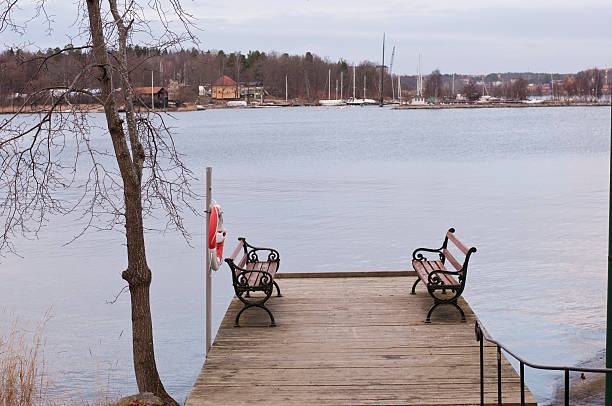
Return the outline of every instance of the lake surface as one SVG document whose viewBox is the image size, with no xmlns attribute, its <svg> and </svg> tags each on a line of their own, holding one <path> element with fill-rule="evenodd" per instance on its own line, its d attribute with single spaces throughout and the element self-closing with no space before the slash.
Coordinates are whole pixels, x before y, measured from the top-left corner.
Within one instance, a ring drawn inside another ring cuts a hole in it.
<svg viewBox="0 0 612 406">
<path fill-rule="evenodd" d="M 213 167 L 213 196 L 223 207 L 230 251 L 237 236 L 247 236 L 253 243 L 276 247 L 281 253 L 284 272 L 396 269 L 409 269 L 412 250 L 418 246 L 439 246 L 445 231 L 452 225 L 462 241 L 479 249 L 471 261 L 465 296 L 491 334 L 530 361 L 546 364 L 575 364 L 595 356 L 604 346 L 610 137 L 610 113 L 607 107 L 425 110 L 398 111 L 378 108 L 310 108 L 215 110 L 175 114 L 167 121 L 175 130 L 177 147 L 201 181 L 193 187 L 203 193 L 206 166 Z M 78 231 L 78 221 L 70 217 L 52 218 L 36 240 L 17 240 L 20 257 L 10 256 L 0 259 L 0 308 L 12 310 L 33 324 L 52 306 L 52 316 L 46 328 L 46 355 L 56 380 L 76 397 L 93 398 L 98 390 L 113 395 L 137 392 L 132 370 L 129 295 L 123 294 L 115 304 L 108 304 L 125 284 L 119 276 L 126 265 L 124 241 L 120 232 L 93 232 L 64 247 Z M 147 236 L 149 264 L 154 274 L 151 292 L 157 364 L 167 391 L 184 401 L 204 361 L 204 218 L 189 215 L 185 221 L 194 238 L 190 248 L 179 235 L 150 232 Z M 233 293 L 229 271 L 225 266 L 213 276 L 215 327 L 219 324 Z M 541 403 L 548 402 L 560 374 L 527 371 L 527 384 Z M 204 200 L 195 204 L 203 212 Z"/>
</svg>

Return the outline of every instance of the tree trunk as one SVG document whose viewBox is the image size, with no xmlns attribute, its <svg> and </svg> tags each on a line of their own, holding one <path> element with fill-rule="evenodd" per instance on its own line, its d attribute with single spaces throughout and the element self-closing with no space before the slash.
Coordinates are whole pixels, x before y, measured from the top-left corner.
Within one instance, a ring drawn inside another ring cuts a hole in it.
<svg viewBox="0 0 612 406">
<path fill-rule="evenodd" d="M 125 206 L 125 219 L 128 265 L 122 276 L 129 284 L 131 300 L 134 370 L 139 392 L 151 392 L 165 400 L 166 404 L 179 406 L 177 402 L 168 395 L 160 379 L 155 362 L 152 323 L 150 308 L 149 289 L 151 282 L 151 271 L 147 266 L 142 213 L 141 179 L 142 145 L 130 145 L 135 153 L 132 160 L 123 125 L 123 121 L 119 114 L 112 86 L 112 70 L 105 41 L 101 15 L 100 0 L 87 0 L 88 13 L 93 46 L 93 55 L 99 71 L 99 79 L 107 123 L 123 183 Z M 130 134 L 130 142 L 138 141 L 134 134 Z"/>
</svg>

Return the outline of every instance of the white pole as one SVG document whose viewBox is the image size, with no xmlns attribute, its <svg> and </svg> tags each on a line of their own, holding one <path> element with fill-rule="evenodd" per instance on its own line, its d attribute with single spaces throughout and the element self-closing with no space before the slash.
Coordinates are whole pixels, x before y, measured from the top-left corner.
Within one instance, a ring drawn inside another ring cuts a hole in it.
<svg viewBox="0 0 612 406">
<path fill-rule="evenodd" d="M 286 88 L 285 97 L 285 101 L 289 100 L 288 99 L 288 81 L 287 76 L 286 74 L 285 81 Z"/>
<path fill-rule="evenodd" d="M 151 70 L 151 97 L 152 105 L 151 107 L 153 110 L 154 106 L 154 100 L 153 81 L 153 70 Z"/>
<path fill-rule="evenodd" d="M 212 181 L 212 168 L 207 166 L 206 171 L 206 229 L 205 240 L 206 276 L 206 357 L 208 356 L 211 345 L 211 329 L 212 307 L 211 302 L 212 282 L 211 271 L 210 256 L 208 250 L 209 241 L 208 240 L 212 198 L 212 189 L 211 185 Z"/>
<path fill-rule="evenodd" d="M 553 75 L 551 72 L 551 99 L 554 100 L 554 84 Z"/>
<path fill-rule="evenodd" d="M 356 86 L 355 69 L 355 64 L 353 67 L 353 100 L 355 100 L 356 94 Z"/>
<path fill-rule="evenodd" d="M 401 76 L 398 75 L 398 98 L 401 104 L 402 97 L 401 92 Z"/>
<path fill-rule="evenodd" d="M 341 71 L 340 86 L 340 98 L 342 101 L 343 97 L 343 71 Z"/>
<path fill-rule="evenodd" d="M 336 79 L 335 95 L 335 98 L 337 101 L 338 97 L 338 80 Z"/>
<path fill-rule="evenodd" d="M 363 101 L 365 104 L 366 92 L 366 75 L 364 75 L 363 84 L 364 82 L 363 97 Z"/>
<path fill-rule="evenodd" d="M 328 100 L 332 99 L 331 98 L 331 70 L 328 70 Z"/>
</svg>

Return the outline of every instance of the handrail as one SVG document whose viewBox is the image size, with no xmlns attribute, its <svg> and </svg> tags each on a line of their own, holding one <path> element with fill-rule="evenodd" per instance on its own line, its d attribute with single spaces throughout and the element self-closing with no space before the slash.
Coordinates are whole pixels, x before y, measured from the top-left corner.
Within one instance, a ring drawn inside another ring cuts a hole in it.
<svg viewBox="0 0 612 406">
<path fill-rule="evenodd" d="M 518 361 L 520 365 L 521 405 L 525 406 L 525 388 L 524 369 L 525 365 L 535 369 L 546 370 L 555 370 L 564 371 L 565 406 L 569 406 L 569 372 L 612 373 L 612 368 L 589 368 L 562 366 L 553 366 L 536 364 L 525 360 L 509 349 L 504 345 L 491 337 L 490 335 L 477 319 L 475 325 L 476 340 L 480 343 L 480 405 L 484 406 L 484 340 L 496 345 L 497 349 L 497 378 L 498 400 L 498 405 L 502 406 L 501 367 L 501 349 Z"/>
</svg>

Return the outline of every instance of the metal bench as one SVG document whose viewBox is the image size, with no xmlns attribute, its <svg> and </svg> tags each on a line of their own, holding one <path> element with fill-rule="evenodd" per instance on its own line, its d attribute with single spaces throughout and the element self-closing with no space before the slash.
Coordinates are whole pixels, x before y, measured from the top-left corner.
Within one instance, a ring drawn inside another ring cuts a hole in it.
<svg viewBox="0 0 612 406">
<path fill-rule="evenodd" d="M 469 260 L 472 253 L 477 251 L 475 247 L 467 248 L 454 234 L 456 229 L 450 228 L 446 234 L 442 245 L 439 249 L 421 248 L 417 248 L 413 253 L 412 265 L 419 278 L 413 283 L 411 294 L 415 294 L 416 285 L 421 281 L 425 284 L 429 293 L 434 298 L 434 304 L 430 309 L 426 318 L 425 323 L 430 323 L 431 315 L 434 309 L 439 306 L 446 304 L 451 305 L 458 309 L 461 315 L 462 322 L 466 321 L 465 315 L 462 309 L 457 305 L 457 300 L 464 290 L 466 281 Z M 447 248 L 450 240 L 465 256 L 462 266 Z M 438 253 L 439 260 L 429 261 L 421 252 Z M 455 270 L 449 271 L 446 267 L 447 261 L 452 265 Z M 445 291 L 451 291 L 450 295 Z M 437 292 L 442 290 L 441 294 Z"/>
<path fill-rule="evenodd" d="M 239 328 L 239 320 L 242 313 L 246 310 L 252 307 L 258 307 L 265 310 L 268 314 L 271 320 L 271 327 L 276 326 L 272 312 L 265 306 L 265 302 L 272 296 L 274 286 L 277 291 L 277 296 L 281 296 L 280 289 L 274 278 L 279 268 L 280 257 L 277 250 L 270 248 L 256 247 L 251 245 L 246 242 L 245 238 L 239 237 L 239 243 L 231 257 L 224 260 L 229 264 L 232 274 L 232 278 L 236 296 L 244 305 L 237 315 L 235 321 L 234 326 Z M 264 251 L 268 253 L 264 260 L 260 260 L 259 255 Z M 241 252 L 243 252 L 242 258 L 235 264 L 236 259 Z M 263 292 L 264 296 L 258 295 L 250 295 L 255 292 Z"/>
</svg>

